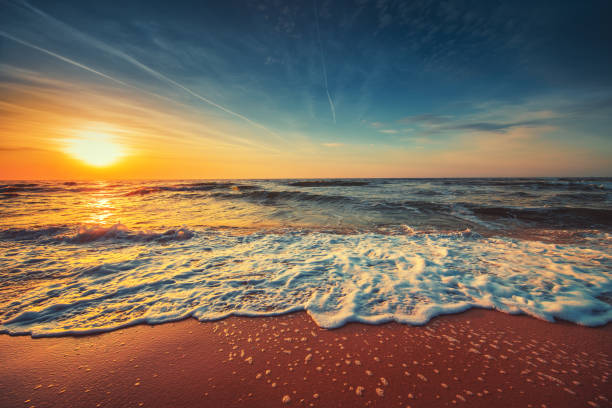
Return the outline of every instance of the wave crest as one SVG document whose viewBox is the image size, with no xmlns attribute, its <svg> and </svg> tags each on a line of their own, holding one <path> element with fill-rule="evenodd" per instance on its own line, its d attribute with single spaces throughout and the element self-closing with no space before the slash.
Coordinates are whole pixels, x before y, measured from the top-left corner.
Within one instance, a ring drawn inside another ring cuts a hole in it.
<svg viewBox="0 0 612 408">
<path fill-rule="evenodd" d="M 89 225 L 80 226 L 77 234 L 72 237 L 65 238 L 65 241 L 75 243 L 87 243 L 100 240 L 105 240 L 114 239 L 132 241 L 177 241 L 189 239 L 193 237 L 194 233 L 187 228 L 171 229 L 161 233 L 132 231 L 123 224 L 118 223 L 111 226 Z"/>
</svg>

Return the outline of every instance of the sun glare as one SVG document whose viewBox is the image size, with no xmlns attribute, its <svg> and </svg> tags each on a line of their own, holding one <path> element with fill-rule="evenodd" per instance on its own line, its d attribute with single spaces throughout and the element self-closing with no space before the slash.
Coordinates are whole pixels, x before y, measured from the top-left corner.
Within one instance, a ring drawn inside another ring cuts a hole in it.
<svg viewBox="0 0 612 408">
<path fill-rule="evenodd" d="M 97 133 L 85 133 L 76 138 L 68 141 L 67 153 L 76 158 L 92 166 L 101 167 L 108 166 L 115 163 L 125 154 L 121 146 L 113 141 L 109 135 Z"/>
</svg>

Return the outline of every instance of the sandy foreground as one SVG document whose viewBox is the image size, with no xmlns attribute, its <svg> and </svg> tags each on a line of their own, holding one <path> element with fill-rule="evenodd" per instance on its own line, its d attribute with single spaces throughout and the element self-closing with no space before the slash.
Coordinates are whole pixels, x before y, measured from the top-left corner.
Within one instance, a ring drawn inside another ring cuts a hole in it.
<svg viewBox="0 0 612 408">
<path fill-rule="evenodd" d="M 612 386 L 610 382 L 612 346 L 612 324 L 602 328 L 587 328 L 567 323 L 548 323 L 524 316 L 512 316 L 492 311 L 472 310 L 465 313 L 437 318 L 422 328 L 392 323 L 378 326 L 351 324 L 335 330 L 321 329 L 304 313 L 265 318 L 230 318 L 216 322 L 199 323 L 193 319 L 155 326 L 142 325 L 94 336 L 35 339 L 0 335 L 0 407 L 264 407 L 287 406 L 320 407 L 440 407 L 444 406 L 509 407 L 612 407 Z"/>
</svg>

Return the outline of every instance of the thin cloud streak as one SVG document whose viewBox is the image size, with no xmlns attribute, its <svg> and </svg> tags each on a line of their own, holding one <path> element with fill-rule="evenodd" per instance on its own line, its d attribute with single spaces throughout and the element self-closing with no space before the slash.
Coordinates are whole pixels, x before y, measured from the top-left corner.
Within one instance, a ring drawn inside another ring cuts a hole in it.
<svg viewBox="0 0 612 408">
<path fill-rule="evenodd" d="M 46 54 L 70 64 L 95 74 L 104 78 L 112 81 L 126 87 L 134 88 L 134 86 L 115 78 L 73 60 L 51 51 L 28 42 L 18 38 L 10 34 L 0 30 L 0 36 L 4 37 L 20 44 L 36 50 Z"/>
<path fill-rule="evenodd" d="M 128 54 L 80 31 L 74 28 L 50 15 L 24 1 L 23 4 L 33 12 L 44 18 L 62 26 L 70 31 L 76 36 L 88 42 L 96 47 L 125 60 L 126 61 L 150 74 L 158 79 L 166 82 L 183 90 L 192 96 L 212 106 L 244 121 L 255 127 L 259 128 L 271 135 L 275 137 L 279 137 L 278 135 L 263 125 L 252 120 L 241 114 L 223 106 L 201 95 L 189 88 L 177 82 L 161 73 L 142 63 L 135 58 Z"/>
<path fill-rule="evenodd" d="M 153 92 L 142 89 L 136 86 L 118 79 L 79 62 L 49 50 L 26 41 L 3 31 L 0 31 L 0 35 L 15 42 L 43 53 L 58 59 L 62 61 L 87 71 L 121 85 L 128 88 L 136 90 L 166 101 L 179 104 L 178 102 Z"/>
<path fill-rule="evenodd" d="M 316 29 L 319 49 L 322 64 L 322 68 L 325 88 L 331 111 L 334 124 L 336 123 L 336 117 L 335 106 L 329 92 L 328 82 L 327 75 L 326 64 L 321 42 L 319 22 L 318 15 L 318 10 L 316 0 L 314 0 Z"/>
</svg>

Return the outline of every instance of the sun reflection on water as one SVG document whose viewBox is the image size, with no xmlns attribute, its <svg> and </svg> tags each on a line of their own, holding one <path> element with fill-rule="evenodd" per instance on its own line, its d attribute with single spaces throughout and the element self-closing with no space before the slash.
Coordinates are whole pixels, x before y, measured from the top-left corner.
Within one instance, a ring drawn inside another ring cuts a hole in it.
<svg viewBox="0 0 612 408">
<path fill-rule="evenodd" d="M 90 213 L 87 223 L 100 224 L 107 224 L 112 221 L 117 212 L 116 206 L 113 198 L 113 192 L 108 189 L 108 183 L 99 183 L 97 186 L 99 189 L 90 195 L 90 201 L 86 204 Z"/>
</svg>

